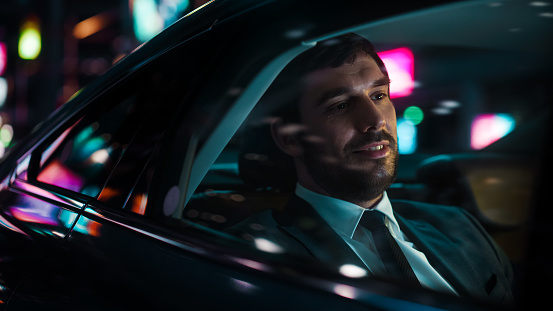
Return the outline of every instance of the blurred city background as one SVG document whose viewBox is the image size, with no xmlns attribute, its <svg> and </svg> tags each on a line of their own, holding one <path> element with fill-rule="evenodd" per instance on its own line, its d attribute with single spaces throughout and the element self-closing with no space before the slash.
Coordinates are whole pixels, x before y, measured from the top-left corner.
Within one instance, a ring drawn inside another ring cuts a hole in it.
<svg viewBox="0 0 553 311">
<path fill-rule="evenodd" d="M 38 124 L 79 90 L 103 73 L 113 64 L 140 45 L 183 16 L 205 4 L 209 0 L 0 0 L 0 156 L 4 155 L 4 150 L 26 135 Z"/>
</svg>

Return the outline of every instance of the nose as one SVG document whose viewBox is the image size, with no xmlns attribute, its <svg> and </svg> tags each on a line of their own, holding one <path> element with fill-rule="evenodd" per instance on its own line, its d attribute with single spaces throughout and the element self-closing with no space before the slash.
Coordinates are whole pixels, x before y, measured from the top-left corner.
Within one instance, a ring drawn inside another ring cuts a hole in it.
<svg viewBox="0 0 553 311">
<path fill-rule="evenodd" d="M 378 131 L 383 129 L 386 125 L 386 119 L 383 110 L 385 108 L 383 104 L 376 104 L 374 101 L 367 97 L 363 97 L 355 110 L 353 114 L 354 122 L 354 126 L 356 130 L 362 133 L 373 131 Z"/>
</svg>

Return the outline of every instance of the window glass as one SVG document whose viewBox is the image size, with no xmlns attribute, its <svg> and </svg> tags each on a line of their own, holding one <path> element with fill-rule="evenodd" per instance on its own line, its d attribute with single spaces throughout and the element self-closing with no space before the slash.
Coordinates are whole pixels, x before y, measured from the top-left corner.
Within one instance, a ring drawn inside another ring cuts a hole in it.
<svg viewBox="0 0 553 311">
<path fill-rule="evenodd" d="M 131 80 L 134 87 L 129 89 L 147 109 L 147 115 L 143 123 L 124 125 L 134 131 L 134 136 L 128 145 L 99 195 L 97 200 L 113 208 L 141 215 L 151 215 L 162 208 L 164 204 L 148 204 L 157 196 L 164 200 L 164 195 L 174 186 L 172 177 L 179 181 L 182 162 L 189 149 L 195 150 L 190 142 L 192 129 L 206 129 L 207 117 L 199 117 L 197 112 L 190 112 L 191 109 L 201 110 L 206 109 L 202 102 L 194 106 L 197 93 L 205 87 L 204 77 L 210 73 L 210 69 L 218 63 L 211 59 L 220 52 L 216 49 L 207 50 L 196 47 L 201 46 L 211 37 L 209 33 L 187 42 L 160 56 L 139 70 Z M 161 179 L 155 175 L 155 171 L 166 172 L 172 176 Z M 167 143 L 174 144 L 175 149 L 167 149 Z M 179 159 L 179 161 L 166 161 L 172 157 Z M 158 192 L 158 187 L 165 188 Z"/>
<path fill-rule="evenodd" d="M 131 96 L 112 106 L 102 105 L 91 110 L 65 130 L 50 144 L 44 148 L 40 156 L 39 169 L 35 180 L 46 183 L 94 197 L 98 194 L 112 169 L 132 138 L 136 129 L 141 123 L 144 115 L 137 111 L 135 96 Z"/>
<path fill-rule="evenodd" d="M 539 130 L 543 115 L 549 113 L 551 79 L 548 74 L 553 64 L 543 51 L 552 51 L 546 43 L 540 51 L 540 31 L 536 31 L 533 43 L 525 45 L 513 39 L 508 29 L 501 33 L 498 29 L 485 34 L 466 27 L 466 18 L 473 12 L 461 10 L 439 10 L 423 15 L 355 29 L 355 33 L 370 40 L 385 63 L 391 82 L 389 96 L 394 105 L 390 120 L 396 130 L 400 156 L 397 177 L 386 191 L 389 198 L 460 207 L 473 215 L 514 262 L 523 261 L 525 221 L 528 217 L 535 173 L 534 163 L 542 140 Z M 296 172 L 291 157 L 283 153 L 275 144 L 269 126 L 275 116 L 284 114 L 292 120 L 297 117 L 289 109 L 295 102 L 287 98 L 299 90 L 294 87 L 279 89 L 281 81 L 277 78 L 253 109 L 233 109 L 219 103 L 237 101 L 250 90 L 220 80 L 230 77 L 221 74 L 205 89 L 218 91 L 206 97 L 192 98 L 188 114 L 169 126 L 162 139 L 166 144 L 156 146 L 149 157 L 143 157 L 144 169 L 135 171 L 126 196 L 117 205 L 134 213 L 153 216 L 165 224 L 190 223 L 230 233 L 245 221 L 260 219 L 275 225 L 271 215 L 283 211 L 296 186 Z M 201 151 L 203 146 L 212 143 L 213 131 L 222 129 L 233 135 L 229 142 L 219 143 L 217 147 L 225 146 L 199 184 L 189 193 L 188 182 L 198 164 L 211 163 Z M 276 240 L 260 239 L 251 244 L 259 250 L 276 253 L 286 253 L 288 248 Z M 479 7 L 482 26 L 497 17 L 489 7 Z M 242 124 L 236 132 L 233 126 L 226 127 L 229 115 Z M 249 229 L 260 232 L 265 229 L 260 222 L 251 222 Z M 416 26 L 423 22 L 441 31 L 431 32 Z M 317 124 L 337 119 L 340 115 L 331 115 Z M 309 220 L 299 219 L 301 225 L 310 226 Z M 446 22 L 442 18 L 445 13 L 453 15 Z M 532 140 L 531 147 L 524 143 L 524 137 Z M 481 38 L 495 39 L 492 43 Z M 490 139 L 487 132 L 495 132 Z M 532 92 L 516 92 L 522 89 Z"/>
<path fill-rule="evenodd" d="M 517 4 L 502 11 L 486 5 L 425 13 L 355 30 L 357 34 L 370 40 L 385 64 L 391 79 L 390 97 L 394 105 L 399 149 L 399 169 L 397 177 L 386 193 L 391 198 L 461 207 L 473 215 L 514 262 L 522 262 L 524 254 L 524 234 L 530 214 L 537 160 L 545 133 L 540 130 L 551 111 L 551 78 L 549 74 L 553 64 L 547 53 L 553 50 L 549 40 L 545 40 L 544 18 L 534 17 L 531 7 Z M 270 94 L 278 84 L 278 77 L 265 96 L 274 100 L 261 100 L 248 117 L 212 166 L 182 211 L 178 210 L 176 216 L 201 225 L 220 230 L 231 229 L 243 220 L 266 209 L 281 210 L 294 192 L 296 172 L 292 161 L 275 146 L 268 125 L 274 111 L 287 104 L 285 92 Z M 527 24 L 528 30 L 509 28 L 508 15 L 519 10 Z M 477 23 L 483 27 L 466 26 L 466 16 L 472 16 L 473 9 L 478 11 Z M 491 19 L 499 23 L 492 29 L 485 29 Z M 441 31 L 426 31 L 422 24 Z"/>
</svg>

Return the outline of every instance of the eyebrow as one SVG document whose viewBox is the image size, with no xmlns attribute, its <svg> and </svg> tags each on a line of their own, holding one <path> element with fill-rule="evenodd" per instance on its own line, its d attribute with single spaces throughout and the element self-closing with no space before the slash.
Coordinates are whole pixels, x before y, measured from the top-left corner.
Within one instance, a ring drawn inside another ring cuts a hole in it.
<svg viewBox="0 0 553 311">
<path fill-rule="evenodd" d="M 328 101 L 336 97 L 346 94 L 350 92 L 350 88 L 342 87 L 330 90 L 324 93 L 319 99 L 316 104 L 317 106 L 321 106 L 322 105 Z M 384 76 L 374 81 L 373 80 L 369 87 L 376 87 L 388 85 L 390 84 L 390 80 L 389 77 Z"/>
</svg>

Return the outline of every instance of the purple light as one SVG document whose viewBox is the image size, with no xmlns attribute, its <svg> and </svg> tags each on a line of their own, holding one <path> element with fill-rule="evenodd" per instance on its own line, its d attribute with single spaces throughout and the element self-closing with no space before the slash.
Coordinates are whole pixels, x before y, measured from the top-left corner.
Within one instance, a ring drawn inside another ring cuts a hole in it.
<svg viewBox="0 0 553 311">
<path fill-rule="evenodd" d="M 58 160 L 54 160 L 46 167 L 41 171 L 37 177 L 37 180 L 42 182 L 51 184 L 70 190 L 77 192 L 81 189 L 84 182 L 83 178 L 76 174 L 66 167 Z"/>
<path fill-rule="evenodd" d="M 414 86 L 414 56 L 411 50 L 405 47 L 395 49 L 378 53 L 378 54 L 385 64 L 387 70 L 391 81 L 390 86 L 390 97 L 393 98 L 407 96 L 413 92 Z"/>
</svg>

